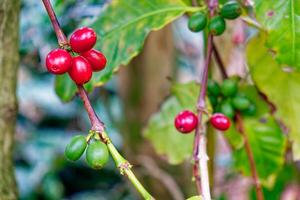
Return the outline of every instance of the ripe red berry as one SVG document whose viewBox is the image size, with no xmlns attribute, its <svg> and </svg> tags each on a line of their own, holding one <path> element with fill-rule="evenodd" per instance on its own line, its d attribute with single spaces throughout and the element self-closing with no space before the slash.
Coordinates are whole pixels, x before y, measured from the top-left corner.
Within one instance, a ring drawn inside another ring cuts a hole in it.
<svg viewBox="0 0 300 200">
<path fill-rule="evenodd" d="M 215 113 L 215 115 L 214 113 L 210 119 L 210 123 L 217 129 L 223 131 L 225 131 L 230 128 L 231 123 L 228 117 L 227 118 L 224 114 L 220 113 Z"/>
<path fill-rule="evenodd" d="M 193 131 L 196 127 L 198 123 L 198 119 L 196 115 L 193 112 L 186 110 L 184 111 L 183 111 L 176 116 L 174 123 L 177 130 L 182 133 L 189 133 Z"/>
<path fill-rule="evenodd" d="M 46 58 L 46 65 L 47 69 L 50 73 L 57 74 L 62 74 L 68 71 L 70 68 L 72 64 L 72 58 L 70 54 L 65 50 L 61 49 L 55 49 L 48 53 L 48 54 Z"/>
<path fill-rule="evenodd" d="M 107 62 L 106 58 L 101 52 L 94 49 L 92 49 L 88 51 L 81 54 L 84 57 L 88 60 L 92 67 L 93 71 L 99 71 L 105 68 L 106 62 Z"/>
<path fill-rule="evenodd" d="M 92 69 L 90 64 L 85 58 L 81 56 L 78 56 L 73 58 L 73 63 L 71 68 L 69 72 L 69 74 L 71 78 L 76 84 L 81 85 L 86 83 L 91 79 L 92 75 Z"/>
<path fill-rule="evenodd" d="M 83 28 L 76 29 L 72 34 L 70 38 L 70 45 L 73 51 L 79 53 L 85 52 L 91 49 L 95 45 L 97 38 L 96 32 L 91 28 L 87 27 L 81 27 Z"/>
</svg>

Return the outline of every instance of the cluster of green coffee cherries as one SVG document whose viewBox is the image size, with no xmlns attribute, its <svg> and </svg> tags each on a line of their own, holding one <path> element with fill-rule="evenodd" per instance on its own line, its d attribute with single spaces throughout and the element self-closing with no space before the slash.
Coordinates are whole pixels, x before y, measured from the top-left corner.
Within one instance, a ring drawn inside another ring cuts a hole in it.
<svg viewBox="0 0 300 200">
<path fill-rule="evenodd" d="M 242 9 L 239 3 L 234 1 L 232 1 L 225 3 L 219 10 L 218 15 L 216 15 L 209 20 L 209 23 L 208 21 L 207 12 L 199 12 L 192 15 L 189 19 L 188 23 L 188 27 L 191 31 L 195 32 L 199 32 L 203 30 L 207 25 L 208 23 L 208 31 L 212 34 L 216 36 L 220 35 L 224 32 L 226 28 L 226 24 L 225 19 L 232 20 L 237 18 L 241 15 L 242 11 Z"/>
<path fill-rule="evenodd" d="M 77 161 L 84 153 L 86 150 L 86 158 L 87 164 L 91 167 L 95 169 L 101 169 L 108 162 L 109 158 L 109 152 L 107 146 L 100 139 L 97 134 L 90 133 L 87 137 L 80 135 L 75 136 L 71 139 L 70 143 L 66 146 L 65 151 L 65 155 L 68 160 L 73 161 Z"/>
<path fill-rule="evenodd" d="M 231 77 L 233 78 L 226 79 L 223 81 L 221 85 L 219 85 L 216 81 L 212 80 L 208 80 L 207 89 L 208 96 L 211 104 L 213 108 L 214 113 L 222 113 L 228 117 L 232 119 L 235 116 L 236 112 L 240 112 L 242 115 L 251 116 L 255 115 L 256 113 L 256 108 L 255 104 L 240 91 L 239 92 L 238 83 L 239 79 L 236 77 Z"/>
</svg>

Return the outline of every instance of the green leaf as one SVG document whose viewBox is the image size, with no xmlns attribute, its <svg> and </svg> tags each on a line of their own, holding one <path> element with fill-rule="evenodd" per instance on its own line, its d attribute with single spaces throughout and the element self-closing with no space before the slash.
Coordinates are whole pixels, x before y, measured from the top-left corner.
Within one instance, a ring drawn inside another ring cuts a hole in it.
<svg viewBox="0 0 300 200">
<path fill-rule="evenodd" d="M 300 85 L 300 73 L 287 69 L 282 69 L 274 60 L 271 53 L 265 48 L 261 47 L 264 42 L 264 38 L 261 34 L 260 36 L 252 40 L 249 45 L 247 51 L 249 63 L 250 71 L 253 79 L 260 91 L 267 95 L 270 101 L 274 103 L 277 109 L 276 115 L 287 127 L 289 131 L 289 138 L 292 142 L 292 146 L 293 154 L 295 160 L 300 159 L 300 125 L 299 121 L 300 117 L 300 95 L 299 91 Z"/>
<path fill-rule="evenodd" d="M 203 199 L 202 196 L 194 196 L 187 199 L 188 200 L 202 200 Z"/>
<path fill-rule="evenodd" d="M 194 134 L 182 134 L 178 132 L 174 126 L 174 119 L 177 114 L 183 110 L 186 109 L 196 112 L 196 108 L 197 98 L 199 91 L 200 86 L 192 82 L 184 84 L 174 84 L 171 90 L 173 95 L 164 102 L 159 112 L 153 115 L 150 119 L 147 126 L 144 131 L 144 136 L 151 141 L 154 147 L 158 154 L 166 156 L 167 160 L 172 164 L 178 164 L 182 162 L 186 159 L 191 157 L 192 153 Z"/>
<path fill-rule="evenodd" d="M 267 35 L 266 46 L 271 49 L 275 55 L 276 60 L 279 64 L 294 67 L 300 70 L 300 4 L 298 0 L 279 0 L 273 1 L 259 0 L 255 0 L 255 12 L 258 20 L 267 31 Z"/>
<path fill-rule="evenodd" d="M 186 12 L 192 12 L 199 11 L 200 8 L 190 6 L 181 0 L 153 0 L 149 1 L 123 0 L 114 0 L 102 13 L 92 25 L 98 35 L 98 39 L 96 47 L 104 53 L 108 61 L 106 68 L 102 71 L 98 73 L 94 73 L 91 81 L 85 87 L 90 91 L 95 87 L 103 85 L 106 82 L 111 79 L 112 75 L 117 71 L 121 65 L 125 65 L 142 50 L 143 44 L 150 31 L 159 30 Z M 73 95 L 75 94 L 73 85 L 70 92 L 67 90 L 67 94 L 63 94 L 63 100 L 70 100 Z M 68 82 L 68 78 L 61 78 L 57 80 L 58 85 L 64 86 Z M 59 96 L 62 97 L 62 92 L 58 92 Z M 64 89 L 59 90 L 63 91 Z"/>
<path fill-rule="evenodd" d="M 234 150 L 239 149 L 243 147 L 244 147 L 244 140 L 241 135 L 236 129 L 234 125 L 232 125 L 225 133 L 224 131 L 224 136 L 227 140 L 233 149 Z M 231 123 L 233 123 L 232 121 Z"/>
<path fill-rule="evenodd" d="M 286 145 L 286 140 L 279 126 L 275 120 L 271 116 L 267 116 L 260 119 L 250 118 L 244 118 L 243 120 L 245 133 L 247 136 L 249 144 L 250 144 L 259 178 L 264 185 L 267 186 L 272 187 L 274 183 L 276 175 L 280 170 L 284 163 L 284 157 Z M 235 161 L 235 165 L 237 169 L 242 171 L 246 175 L 250 176 L 251 174 L 249 163 L 245 148 L 241 148 L 233 153 Z"/>
</svg>

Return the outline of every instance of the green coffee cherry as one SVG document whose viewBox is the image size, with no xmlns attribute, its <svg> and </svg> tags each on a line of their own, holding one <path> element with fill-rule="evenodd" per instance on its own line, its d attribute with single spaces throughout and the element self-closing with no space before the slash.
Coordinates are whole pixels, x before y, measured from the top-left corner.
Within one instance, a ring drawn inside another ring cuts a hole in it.
<svg viewBox="0 0 300 200">
<path fill-rule="evenodd" d="M 225 79 L 227 80 L 224 80 L 221 86 L 221 93 L 226 97 L 233 96 L 237 93 L 238 87 L 237 82 L 235 80 L 229 79 Z"/>
<path fill-rule="evenodd" d="M 191 31 L 195 32 L 199 32 L 203 30 L 205 27 L 207 23 L 207 16 L 203 13 L 197 13 L 193 14 L 189 19 L 188 22 L 188 27 Z"/>
<path fill-rule="evenodd" d="M 209 23 L 208 28 L 208 29 L 210 33 L 216 36 L 219 36 L 220 35 L 225 31 L 226 27 L 226 23 L 224 19 L 220 16 L 216 16 L 212 18 L 211 19 Z"/>
<path fill-rule="evenodd" d="M 208 80 L 207 84 L 207 88 L 208 94 L 210 94 L 216 97 L 218 97 L 220 94 L 220 87 L 218 83 L 216 81 L 212 80 Z"/>
<path fill-rule="evenodd" d="M 234 97 L 232 101 L 234 108 L 241 111 L 244 110 L 248 109 L 251 103 L 250 103 L 249 99 L 245 98 L 247 97 L 239 96 L 235 96 L 237 97 Z"/>
<path fill-rule="evenodd" d="M 217 106 L 218 102 L 218 101 L 217 97 L 210 95 L 209 98 L 210 102 L 213 107 Z"/>
<path fill-rule="evenodd" d="M 220 112 L 227 116 L 227 117 L 232 118 L 234 117 L 235 113 L 235 112 L 229 100 L 225 100 L 227 101 L 222 102 L 220 106 Z"/>
<path fill-rule="evenodd" d="M 108 162 L 109 158 L 109 153 L 107 148 L 105 144 L 98 140 L 94 141 L 92 141 L 88 146 L 86 154 L 86 159 L 89 166 L 96 169 L 100 169 Z"/>
<path fill-rule="evenodd" d="M 256 113 L 256 106 L 254 104 L 250 104 L 250 105 L 247 109 L 242 111 L 242 114 L 245 115 L 250 116 L 254 116 Z"/>
<path fill-rule="evenodd" d="M 239 17 L 241 15 L 242 11 L 241 7 L 238 2 L 230 1 L 232 2 L 228 2 L 225 4 L 224 5 L 221 10 L 220 13 L 221 16 L 226 19 L 235 19 Z"/>
<path fill-rule="evenodd" d="M 72 138 L 70 143 L 66 146 L 65 151 L 65 155 L 67 159 L 71 161 L 75 161 L 79 159 L 84 152 L 86 148 L 87 144 L 86 139 L 85 137 L 81 135 L 77 135 Z"/>
</svg>

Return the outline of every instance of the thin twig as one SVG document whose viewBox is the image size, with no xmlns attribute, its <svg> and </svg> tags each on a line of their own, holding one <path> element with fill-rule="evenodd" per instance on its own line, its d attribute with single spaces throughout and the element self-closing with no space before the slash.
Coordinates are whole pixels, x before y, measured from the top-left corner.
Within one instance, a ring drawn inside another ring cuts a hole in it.
<svg viewBox="0 0 300 200">
<path fill-rule="evenodd" d="M 42 0 L 47 11 L 48 15 L 50 19 L 56 34 L 58 41 L 60 47 L 64 47 L 63 46 L 68 44 L 68 43 L 67 39 L 65 35 L 60 27 L 59 23 L 56 16 L 52 6 L 49 0 Z"/>
<path fill-rule="evenodd" d="M 83 86 L 81 85 L 77 85 L 78 91 L 78 93 L 83 102 L 89 117 L 91 124 L 92 128 L 90 129 L 101 133 L 104 132 L 105 129 L 104 124 L 96 114 L 92 106 L 85 90 Z"/>
<path fill-rule="evenodd" d="M 183 194 L 182 193 L 180 188 L 174 179 L 167 173 L 164 170 L 160 169 L 153 159 L 148 156 L 142 155 L 140 155 L 136 158 L 138 159 L 140 164 L 146 169 L 147 169 L 148 174 L 159 180 L 168 190 L 174 200 L 183 200 L 185 199 Z"/>
<path fill-rule="evenodd" d="M 227 79 L 228 77 L 225 66 L 223 63 L 219 53 L 213 41 L 213 50 L 215 59 L 218 65 L 222 75 L 223 79 Z"/>
<path fill-rule="evenodd" d="M 238 131 L 240 132 L 244 140 L 245 148 L 247 156 L 249 160 L 250 167 L 252 176 L 256 191 L 256 195 L 258 200 L 263 200 L 264 198 L 262 191 L 261 185 L 259 180 L 256 167 L 252 150 L 247 136 L 245 132 L 242 118 L 240 113 L 237 113 L 235 117 Z M 216 47 L 214 45 L 213 51 L 214 49 L 214 53 L 216 60 L 216 61 L 223 75 L 223 77 L 228 77 L 227 72 L 226 74 L 225 66 L 223 62 L 220 57 L 219 53 Z"/>
<path fill-rule="evenodd" d="M 95 112 L 88 97 L 87 93 L 82 85 L 77 85 L 79 95 L 83 102 L 91 123 L 91 131 L 97 133 L 102 140 L 107 146 L 114 160 L 122 175 L 126 175 L 131 182 L 143 197 L 144 199 L 149 200 L 155 200 L 150 194 L 143 186 L 139 181 L 134 174 L 131 169 L 131 165 L 128 161 L 123 158 L 112 143 L 105 131 L 104 123 L 100 119 Z M 52 6 L 49 0 L 42 0 L 46 9 L 52 24 L 58 40 L 59 46 L 62 48 L 69 48 L 69 44 L 65 35 L 61 29 Z"/>
<path fill-rule="evenodd" d="M 246 17 L 241 17 L 241 18 L 244 22 L 250 26 L 251 26 L 259 30 L 264 32 L 266 31 L 262 26 L 262 25 L 257 22 L 257 21 L 253 19 L 248 16 L 244 16 Z"/>
<path fill-rule="evenodd" d="M 237 113 L 235 117 L 236 119 L 237 127 L 244 139 L 245 148 L 249 161 L 251 172 L 255 187 L 257 199 L 260 200 L 264 200 L 264 196 L 263 195 L 261 186 L 257 172 L 253 154 L 248 138 L 245 132 L 242 118 L 240 114 L 241 113 Z"/>
</svg>

